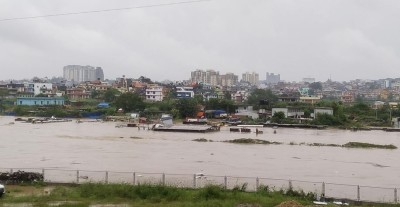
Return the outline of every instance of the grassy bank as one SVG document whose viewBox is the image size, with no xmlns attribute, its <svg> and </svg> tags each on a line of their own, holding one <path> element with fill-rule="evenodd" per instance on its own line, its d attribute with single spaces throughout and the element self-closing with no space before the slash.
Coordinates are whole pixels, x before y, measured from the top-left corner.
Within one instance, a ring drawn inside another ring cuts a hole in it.
<svg viewBox="0 0 400 207">
<path fill-rule="evenodd" d="M 77 186 L 13 186 L 8 188 L 8 194 L 1 198 L 0 203 L 16 204 L 27 203 L 37 206 L 53 206 L 55 202 L 60 204 L 56 206 L 89 206 L 95 204 L 123 204 L 126 206 L 217 206 L 225 207 L 248 206 L 275 206 L 286 201 L 295 201 L 301 204 L 308 205 L 312 203 L 313 195 L 291 190 L 274 192 L 270 191 L 268 187 L 261 187 L 258 192 L 245 192 L 246 186 L 239 186 L 231 190 L 226 190 L 219 186 L 209 186 L 199 189 L 187 189 L 174 187 L 142 185 L 138 186 L 134 186 L 126 184 L 84 184 Z"/>
<path fill-rule="evenodd" d="M 375 149 L 397 149 L 397 146 L 396 146 L 392 144 L 388 145 L 383 145 L 367 143 L 359 142 L 349 142 L 347 143 L 342 145 L 338 144 L 316 143 L 306 143 L 304 142 L 300 143 L 290 142 L 289 145 L 297 145 L 301 146 L 303 145 L 307 146 L 324 147 L 333 147 L 354 148 Z M 239 144 L 261 144 L 268 145 L 272 144 L 277 145 L 284 144 L 281 142 L 270 141 L 257 139 L 243 138 L 239 138 L 241 139 L 228 140 L 223 142 Z M 205 142 L 210 141 L 212 140 L 200 139 L 198 140 L 192 140 L 194 141 Z"/>
<path fill-rule="evenodd" d="M 272 144 L 279 145 L 284 143 L 278 142 L 274 142 L 263 140 L 257 139 L 243 138 L 239 138 L 241 139 L 237 139 L 225 141 L 226 142 L 230 143 L 243 144 L 263 144 L 267 145 Z"/>
</svg>

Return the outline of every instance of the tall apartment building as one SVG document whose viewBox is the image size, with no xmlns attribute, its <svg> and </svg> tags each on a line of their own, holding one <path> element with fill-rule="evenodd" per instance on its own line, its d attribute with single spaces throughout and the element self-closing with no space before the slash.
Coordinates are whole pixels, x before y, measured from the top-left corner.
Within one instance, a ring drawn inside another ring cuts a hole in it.
<svg viewBox="0 0 400 207">
<path fill-rule="evenodd" d="M 191 73 L 191 80 L 192 82 L 201 83 L 206 83 L 206 75 L 205 71 L 201 70 L 197 70 L 192 72 Z"/>
<path fill-rule="evenodd" d="M 268 73 L 267 71 L 266 76 L 266 84 L 278 84 L 280 81 L 280 74 Z"/>
<path fill-rule="evenodd" d="M 259 74 L 254 72 L 251 73 L 247 72 L 243 74 L 242 75 L 242 81 L 250 83 L 252 85 L 258 85 L 259 83 Z"/>
<path fill-rule="evenodd" d="M 219 85 L 219 76 L 220 76 L 218 71 L 212 70 L 207 70 L 206 73 L 206 83 L 208 83 L 213 86 Z"/>
<path fill-rule="evenodd" d="M 236 85 L 238 82 L 238 76 L 232 73 L 228 73 L 224 75 L 222 75 L 220 76 L 221 82 L 220 80 L 220 85 L 222 86 L 226 86 L 230 87 Z"/>
<path fill-rule="evenodd" d="M 74 65 L 68 65 L 63 68 L 63 78 L 69 81 L 79 82 L 99 80 L 103 81 L 104 79 L 104 75 L 103 71 L 101 67 L 84 66 Z"/>
<path fill-rule="evenodd" d="M 227 86 L 231 86 L 237 83 L 238 81 L 238 76 L 237 76 L 232 73 L 228 73 L 225 75 L 221 75 L 220 76 L 219 71 L 211 70 L 203 71 L 205 70 L 198 70 L 191 72 L 191 81 L 200 83 L 199 82 L 208 84 L 212 86 L 218 86 L 216 85 Z"/>
</svg>

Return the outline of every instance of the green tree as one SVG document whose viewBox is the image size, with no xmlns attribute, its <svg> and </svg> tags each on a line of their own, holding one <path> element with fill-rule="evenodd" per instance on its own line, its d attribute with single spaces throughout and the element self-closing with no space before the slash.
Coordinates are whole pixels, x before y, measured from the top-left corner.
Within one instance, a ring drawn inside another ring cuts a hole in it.
<svg viewBox="0 0 400 207">
<path fill-rule="evenodd" d="M 332 115 L 326 114 L 316 114 L 316 118 L 314 119 L 312 123 L 318 125 L 338 126 L 343 125 L 343 122 L 338 118 Z"/>
<path fill-rule="evenodd" d="M 41 93 L 35 96 L 36 97 L 48 97 L 48 95 Z"/>
<path fill-rule="evenodd" d="M 117 108 L 121 108 L 126 112 L 143 111 L 145 107 L 145 104 L 140 96 L 136 94 L 132 93 L 124 93 L 117 97 L 115 101 L 115 105 Z"/>
<path fill-rule="evenodd" d="M 4 109 L 3 103 L 4 97 L 8 95 L 8 90 L 5 88 L 0 88 L 0 111 L 3 111 Z"/>
<path fill-rule="evenodd" d="M 194 117 L 196 114 L 198 110 L 198 104 L 196 100 L 194 99 L 180 99 L 176 102 L 175 107 L 178 111 L 180 118 L 190 117 Z"/>
<path fill-rule="evenodd" d="M 310 84 L 309 83 L 309 88 L 314 90 L 315 91 L 322 90 L 323 87 L 322 86 L 321 82 L 315 82 Z"/>
<path fill-rule="evenodd" d="M 17 116 L 23 116 L 28 114 L 28 107 L 24 106 L 17 106 L 14 108 L 14 112 L 15 112 Z"/>
<path fill-rule="evenodd" d="M 260 101 L 263 100 L 268 100 L 270 104 L 277 101 L 277 96 L 273 94 L 273 92 L 269 89 L 255 89 L 249 96 L 247 100 L 247 103 L 254 106 L 259 105 Z"/>
<path fill-rule="evenodd" d="M 152 83 L 154 82 L 150 80 L 152 79 L 142 76 L 140 76 L 138 80 L 143 83 L 153 84 Z"/>
<path fill-rule="evenodd" d="M 116 101 L 119 94 L 121 94 L 120 91 L 119 91 L 116 89 L 110 88 L 112 89 L 109 89 L 105 92 L 103 96 L 104 100 L 104 101 L 108 102 L 112 102 Z"/>
<path fill-rule="evenodd" d="M 230 100 L 232 100 L 232 96 L 230 92 L 229 91 L 225 91 L 224 93 L 225 99 Z"/>
<path fill-rule="evenodd" d="M 281 112 L 278 112 L 274 113 L 271 119 L 271 122 L 274 123 L 279 123 L 277 124 L 283 123 L 283 122 L 285 119 L 285 113 L 280 111 Z"/>
<path fill-rule="evenodd" d="M 211 99 L 205 103 L 206 107 L 206 109 L 211 110 L 224 110 L 228 113 L 234 113 L 236 110 L 236 106 L 235 106 L 233 101 L 232 100 L 222 99 Z"/>
<path fill-rule="evenodd" d="M 306 118 L 310 118 L 311 114 L 311 110 L 309 108 L 305 108 L 307 109 L 304 109 L 304 117 Z"/>
<path fill-rule="evenodd" d="M 194 94 L 194 98 L 195 100 L 198 104 L 204 104 L 204 97 L 201 95 L 196 94 L 195 96 Z"/>
<path fill-rule="evenodd" d="M 101 92 L 98 91 L 93 89 L 92 91 L 91 89 L 91 98 L 96 99 L 100 97 L 101 96 Z"/>
</svg>

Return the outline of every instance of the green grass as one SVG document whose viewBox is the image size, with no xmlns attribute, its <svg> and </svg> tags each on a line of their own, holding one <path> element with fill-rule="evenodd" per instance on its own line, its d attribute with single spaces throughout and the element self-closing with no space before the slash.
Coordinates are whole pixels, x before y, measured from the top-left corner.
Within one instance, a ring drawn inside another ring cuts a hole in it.
<svg viewBox="0 0 400 207">
<path fill-rule="evenodd" d="M 95 204 L 121 204 L 134 207 L 138 206 L 143 207 L 163 206 L 172 207 L 236 207 L 242 204 L 267 207 L 272 206 L 276 206 L 283 202 L 294 201 L 303 205 L 311 205 L 315 195 L 311 193 L 293 190 L 294 189 L 273 191 L 267 186 L 260 186 L 257 192 L 246 192 L 247 185 L 245 184 L 234 187 L 233 190 L 226 190 L 221 186 L 211 185 L 198 189 L 189 189 L 156 185 L 142 185 L 134 186 L 127 184 L 101 184 L 89 183 L 76 186 L 56 186 L 54 190 L 49 194 L 45 195 L 41 194 L 21 195 L 6 194 L 0 201 L 0 207 L 4 204 L 29 204 L 35 207 L 39 207 L 54 206 L 55 203 L 62 207 L 86 207 Z M 381 204 L 361 204 L 361 206 L 400 206 L 400 205 Z M 34 186 L 39 190 L 43 190 L 44 186 Z M 20 186 L 22 188 L 27 186 Z"/>
<path fill-rule="evenodd" d="M 50 206 L 51 202 L 64 201 L 70 201 L 59 206 L 88 206 L 91 204 L 127 204 L 131 206 L 212 206 L 230 207 L 242 204 L 256 204 L 262 206 L 275 206 L 285 201 L 294 200 L 303 204 L 309 204 L 313 201 L 306 194 L 296 193 L 286 191 L 272 192 L 266 187 L 260 188 L 259 192 L 245 192 L 247 185 L 238 186 L 231 190 L 227 190 L 220 186 L 212 185 L 197 189 L 188 189 L 158 185 L 144 185 L 134 186 L 126 184 L 98 184 L 90 183 L 77 186 L 58 186 L 48 195 L 35 195 L 15 196 L 8 194 L 2 198 L 1 203 L 30 203 L 34 206 Z"/>
</svg>

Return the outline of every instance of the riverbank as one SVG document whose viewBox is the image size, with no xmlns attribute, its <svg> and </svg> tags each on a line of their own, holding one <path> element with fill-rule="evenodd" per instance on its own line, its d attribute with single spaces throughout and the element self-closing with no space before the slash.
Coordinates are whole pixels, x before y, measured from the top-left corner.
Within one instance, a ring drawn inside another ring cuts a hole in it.
<svg viewBox="0 0 400 207">
<path fill-rule="evenodd" d="M 125 184 L 99 184 L 90 183 L 79 185 L 48 185 L 44 184 L 28 185 L 11 185 L 7 186 L 7 193 L 4 197 L 0 199 L 2 206 L 30 206 L 35 207 L 58 206 L 79 207 L 88 206 L 92 207 L 99 206 L 128 207 L 143 206 L 141 207 L 160 206 L 205 206 L 238 207 L 267 207 L 272 206 L 289 207 L 314 206 L 314 195 L 305 193 L 301 191 L 288 190 L 284 191 L 272 191 L 266 186 L 261 186 L 257 192 L 245 192 L 246 186 L 244 185 L 235 187 L 233 190 L 226 190 L 219 186 L 210 185 L 200 189 L 190 189 L 173 187 L 158 185 L 142 185 L 136 186 Z M 400 206 L 400 205 L 382 204 L 367 204 L 357 203 L 357 206 Z M 354 206 L 351 202 L 349 206 Z M 333 199 L 328 202 L 332 203 Z"/>
<path fill-rule="evenodd" d="M 312 194 L 307 194 L 300 192 L 288 191 L 272 192 L 267 188 L 260 188 L 258 192 L 254 193 L 245 192 L 245 186 L 238 186 L 233 190 L 226 190 L 219 186 L 210 186 L 200 189 L 189 189 L 163 186 L 161 185 L 145 185 L 135 186 L 123 184 L 93 184 L 92 183 L 79 185 L 57 185 L 49 186 L 45 185 L 27 186 L 21 186 L 15 185 L 11 186 L 7 186 L 8 193 L 1 199 L 2 204 L 7 203 L 7 206 L 19 206 L 19 204 L 30 204 L 30 206 L 97 206 L 109 205 L 116 206 L 196 206 L 252 206 L 256 207 L 261 206 L 276 206 L 285 201 L 295 201 L 299 204 L 309 205 L 312 204 Z"/>
</svg>

